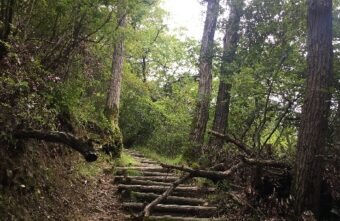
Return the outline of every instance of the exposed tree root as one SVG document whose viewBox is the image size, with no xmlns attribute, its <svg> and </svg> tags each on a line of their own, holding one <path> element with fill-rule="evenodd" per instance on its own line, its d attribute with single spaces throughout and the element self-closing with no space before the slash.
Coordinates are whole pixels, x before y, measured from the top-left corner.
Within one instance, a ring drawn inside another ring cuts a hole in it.
<svg viewBox="0 0 340 221">
<path fill-rule="evenodd" d="M 88 162 L 92 162 L 97 160 L 97 155 L 93 146 L 93 142 L 90 140 L 86 140 L 82 138 L 78 138 L 73 135 L 69 133 L 56 131 L 44 132 L 36 130 L 21 130 L 19 131 L 14 131 L 14 137 L 18 139 L 34 139 L 47 141 L 49 142 L 60 143 L 64 144 L 81 153 Z"/>
</svg>

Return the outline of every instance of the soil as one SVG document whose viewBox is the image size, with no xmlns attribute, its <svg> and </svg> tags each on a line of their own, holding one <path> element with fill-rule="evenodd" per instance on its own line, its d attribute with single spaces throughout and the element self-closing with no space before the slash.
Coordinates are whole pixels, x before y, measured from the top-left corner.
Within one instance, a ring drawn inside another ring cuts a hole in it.
<svg viewBox="0 0 340 221">
<path fill-rule="evenodd" d="M 22 150 L 14 152 L 10 149 L 0 148 L 0 182 L 0 221 L 23 220 L 63 220 L 61 221 L 76 220 L 84 221 L 91 220 L 112 220 L 116 221 L 124 220 L 125 215 L 120 209 L 118 198 L 116 194 L 116 187 L 110 182 L 113 178 L 113 161 L 104 155 L 99 158 L 96 162 L 88 163 L 77 153 L 70 151 L 63 146 L 58 145 L 54 145 L 38 142 L 31 142 Z"/>
<path fill-rule="evenodd" d="M 103 172 L 98 175 L 95 180 L 92 184 L 88 186 L 87 190 L 88 206 L 81 208 L 80 214 L 85 214 L 79 219 L 82 220 L 95 221 L 118 220 L 116 221 L 124 220 L 125 214 L 121 211 L 120 207 L 120 203 L 116 194 L 116 186 L 112 184 L 113 177 L 112 174 L 107 174 Z"/>
</svg>

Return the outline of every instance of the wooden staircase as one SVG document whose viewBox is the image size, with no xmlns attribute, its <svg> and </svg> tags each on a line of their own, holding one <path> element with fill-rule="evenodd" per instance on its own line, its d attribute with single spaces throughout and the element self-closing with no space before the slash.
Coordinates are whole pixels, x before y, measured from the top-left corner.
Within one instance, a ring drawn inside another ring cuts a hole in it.
<svg viewBox="0 0 340 221">
<path fill-rule="evenodd" d="M 132 214 L 136 214 L 142 211 L 146 205 L 166 191 L 171 184 L 180 178 L 179 175 L 160 166 L 158 162 L 148 159 L 136 151 L 132 150 L 123 150 L 127 153 L 132 156 L 138 161 L 138 165 L 134 165 L 126 167 L 117 167 L 114 182 L 118 184 L 118 190 L 122 196 L 123 202 L 123 208 Z M 212 194 L 215 192 L 215 188 L 200 187 L 193 185 L 181 184 L 160 204 L 156 205 L 149 217 L 145 218 L 145 220 L 170 221 L 174 220 L 179 221 L 197 221 L 220 220 L 225 220 L 227 219 L 213 218 L 217 212 L 217 207 L 209 204 L 206 199 L 208 194 Z"/>
</svg>

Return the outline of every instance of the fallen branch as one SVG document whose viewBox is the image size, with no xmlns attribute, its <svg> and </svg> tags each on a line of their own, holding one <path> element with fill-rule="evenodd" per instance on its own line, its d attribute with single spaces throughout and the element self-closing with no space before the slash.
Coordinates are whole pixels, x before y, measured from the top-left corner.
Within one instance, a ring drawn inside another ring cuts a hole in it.
<svg viewBox="0 0 340 221">
<path fill-rule="evenodd" d="M 234 138 L 230 136 L 232 135 L 226 134 L 222 134 L 218 132 L 209 130 L 209 133 L 215 136 L 222 138 L 227 142 L 230 142 L 237 146 L 239 150 L 240 150 L 246 154 L 247 155 L 253 155 L 253 153 L 248 146 L 239 140 L 238 140 Z"/>
<path fill-rule="evenodd" d="M 272 160 L 256 159 L 249 158 L 242 156 L 241 157 L 242 161 L 247 164 L 250 165 L 254 165 L 264 167 L 282 168 L 291 169 L 291 166 L 285 163 Z"/>
<path fill-rule="evenodd" d="M 166 199 L 165 199 L 161 202 L 167 204 L 187 205 L 197 206 L 204 205 L 205 202 L 206 201 L 200 198 L 191 197 L 171 196 L 167 196 Z M 138 201 L 144 202 L 146 201 L 150 202 L 161 196 L 161 195 L 153 193 L 132 192 L 131 192 L 131 196 Z"/>
<path fill-rule="evenodd" d="M 242 155 L 240 155 L 243 161 L 247 164 L 252 165 L 256 165 L 260 166 L 267 167 L 284 168 L 291 169 L 291 166 L 282 162 L 278 162 L 273 160 L 255 159 L 245 157 L 254 155 L 253 153 L 247 145 L 238 140 L 231 137 L 230 135 L 226 134 L 222 134 L 215 131 L 210 131 L 211 134 L 224 138 L 226 142 L 230 142 L 236 145 L 240 150 L 246 154 L 246 156 Z"/>
<path fill-rule="evenodd" d="M 169 196 L 169 195 L 177 186 L 181 184 L 187 180 L 191 178 L 191 174 L 186 174 L 179 179 L 172 183 L 172 185 L 162 194 L 150 203 L 147 205 L 145 207 L 141 214 L 138 216 L 143 217 L 149 217 L 150 215 L 151 210 L 158 204 L 160 203 Z"/>
<path fill-rule="evenodd" d="M 34 139 L 47 141 L 49 142 L 60 143 L 64 144 L 81 153 L 88 162 L 92 162 L 97 160 L 97 154 L 96 154 L 94 149 L 93 144 L 90 140 L 86 140 L 81 138 L 78 138 L 73 135 L 69 133 L 54 131 L 48 132 L 44 132 L 36 130 L 22 130 L 20 131 L 14 131 L 14 137 L 18 139 Z"/>
<path fill-rule="evenodd" d="M 228 170 L 224 171 L 215 171 L 207 170 L 193 169 L 188 167 L 182 166 L 178 166 L 165 164 L 161 164 L 161 166 L 165 168 L 174 169 L 186 172 L 191 174 L 191 176 L 196 177 L 202 177 L 216 180 L 217 179 L 222 179 L 229 178 L 235 171 L 245 165 L 244 164 L 243 162 L 239 162 L 239 163 L 233 166 Z"/>
</svg>

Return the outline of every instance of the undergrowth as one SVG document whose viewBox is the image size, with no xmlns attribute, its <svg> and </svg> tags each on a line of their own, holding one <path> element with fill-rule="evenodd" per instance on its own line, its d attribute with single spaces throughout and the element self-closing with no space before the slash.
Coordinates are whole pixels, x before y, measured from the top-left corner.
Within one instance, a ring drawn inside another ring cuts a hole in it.
<svg viewBox="0 0 340 221">
<path fill-rule="evenodd" d="M 183 158 L 182 155 L 177 155 L 173 157 L 164 156 L 157 153 L 153 150 L 146 147 L 144 147 L 140 146 L 135 148 L 136 150 L 142 153 L 147 157 L 154 160 L 158 161 L 162 163 L 176 165 L 180 164 L 184 164 L 185 163 Z"/>
<path fill-rule="evenodd" d="M 90 162 L 83 161 L 79 162 L 76 167 L 76 170 L 80 176 L 90 180 L 93 180 L 99 174 L 104 170 L 110 170 L 106 172 L 108 172 L 113 171 L 112 170 L 114 163 L 109 155 L 103 153 L 99 153 L 97 161 L 89 163 Z M 106 165 L 109 165 L 110 168 L 106 168 L 109 167 Z"/>
</svg>

